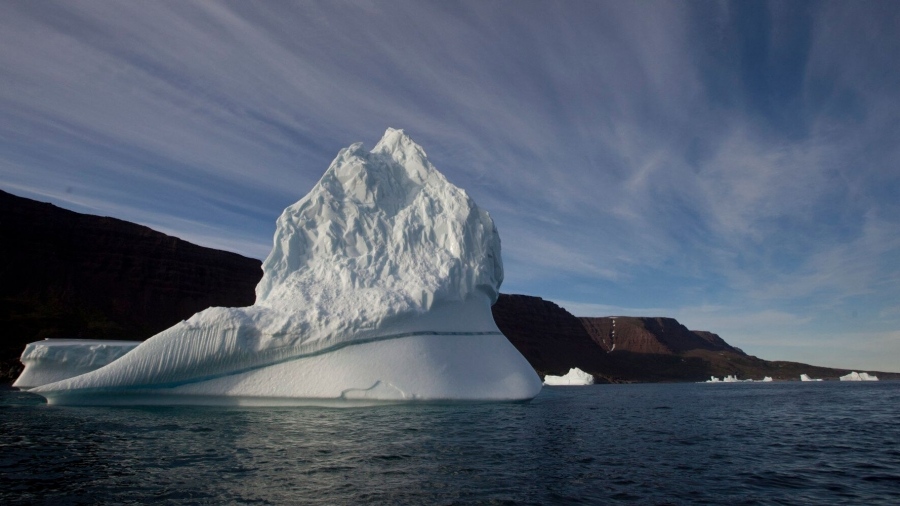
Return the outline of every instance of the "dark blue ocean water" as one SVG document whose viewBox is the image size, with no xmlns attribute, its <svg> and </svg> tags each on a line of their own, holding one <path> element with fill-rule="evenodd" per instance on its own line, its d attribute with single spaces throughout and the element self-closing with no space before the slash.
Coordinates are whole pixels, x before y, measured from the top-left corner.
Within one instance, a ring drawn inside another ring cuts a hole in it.
<svg viewBox="0 0 900 506">
<path fill-rule="evenodd" d="M 760 384 L 601 385 L 589 387 L 547 387 L 533 402 L 519 404 L 403 405 L 343 409 L 327 408 L 86 408 L 46 406 L 38 397 L 9 390 L 0 390 L 0 504 L 174 503 L 345 504 L 506 504 L 900 504 L 900 382 L 856 383 L 793 383 Z"/>
</svg>

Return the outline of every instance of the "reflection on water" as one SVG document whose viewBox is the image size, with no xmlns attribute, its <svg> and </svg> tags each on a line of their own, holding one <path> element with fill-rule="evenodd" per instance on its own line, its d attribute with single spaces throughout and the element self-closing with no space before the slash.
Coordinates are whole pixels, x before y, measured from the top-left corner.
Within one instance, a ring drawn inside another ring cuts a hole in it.
<svg viewBox="0 0 900 506">
<path fill-rule="evenodd" d="M 900 383 L 855 384 L 833 383 L 810 385 L 798 383 L 711 385 L 608 385 L 546 388 L 533 402 L 521 404 L 392 405 L 369 408 L 233 408 L 187 407 L 119 408 L 46 406 L 35 396 L 8 390 L 0 391 L 0 504 L 163 501 L 179 503 L 220 503 L 231 502 L 333 504 L 370 502 L 392 504 L 511 502 L 516 503 L 616 502 L 659 503 L 837 503 L 896 504 L 900 499 Z"/>
</svg>

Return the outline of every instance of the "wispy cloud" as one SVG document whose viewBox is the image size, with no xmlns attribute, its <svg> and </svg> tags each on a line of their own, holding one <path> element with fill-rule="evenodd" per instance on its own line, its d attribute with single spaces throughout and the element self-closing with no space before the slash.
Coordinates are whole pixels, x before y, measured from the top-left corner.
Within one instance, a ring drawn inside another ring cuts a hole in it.
<svg viewBox="0 0 900 506">
<path fill-rule="evenodd" d="M 71 207 L 141 222 L 208 245 L 217 245 L 258 257 L 269 249 L 272 223 L 284 207 L 308 192 L 340 148 L 360 140 L 372 145 L 387 126 L 406 129 L 452 182 L 464 188 L 495 217 L 502 235 L 508 287 L 574 302 L 675 315 L 684 307 L 719 307 L 730 320 L 700 320 L 739 331 L 767 320 L 791 317 L 794 339 L 814 339 L 816 315 L 861 313 L 870 317 L 872 335 L 887 331 L 896 318 L 880 318 L 900 296 L 900 233 L 899 101 L 900 71 L 891 59 L 900 49 L 900 9 L 891 2 L 842 3 L 728 2 L 709 4 L 594 2 L 483 2 L 425 3 L 399 1 L 250 4 L 243 2 L 5 2 L 0 11 L 0 185 Z M 752 344 L 755 334 L 743 332 L 739 338 Z"/>
</svg>

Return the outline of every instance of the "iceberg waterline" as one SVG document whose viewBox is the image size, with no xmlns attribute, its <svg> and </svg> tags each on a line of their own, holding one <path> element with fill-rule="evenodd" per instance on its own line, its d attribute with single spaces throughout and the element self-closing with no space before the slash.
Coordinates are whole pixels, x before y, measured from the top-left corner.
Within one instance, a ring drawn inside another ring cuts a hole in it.
<svg viewBox="0 0 900 506">
<path fill-rule="evenodd" d="M 152 337 L 119 359 L 94 371 L 32 389 L 52 402 L 94 402 L 88 396 L 102 396 L 101 402 L 115 402 L 117 396 L 137 392 L 146 395 L 276 398 L 347 399 L 347 392 L 365 392 L 366 400 L 524 400 L 534 397 L 542 386 L 535 372 L 495 326 L 490 310 L 503 279 L 499 236 L 490 216 L 434 168 L 423 151 L 400 130 L 389 129 L 370 153 L 357 143 L 341 151 L 311 192 L 284 211 L 277 221 L 273 250 L 264 263 L 255 305 L 244 308 L 210 308 Z"/>
</svg>

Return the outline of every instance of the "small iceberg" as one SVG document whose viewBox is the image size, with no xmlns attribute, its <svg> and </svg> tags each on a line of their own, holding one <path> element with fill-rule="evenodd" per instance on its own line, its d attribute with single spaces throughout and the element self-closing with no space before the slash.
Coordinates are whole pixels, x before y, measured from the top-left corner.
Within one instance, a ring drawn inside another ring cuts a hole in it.
<svg viewBox="0 0 900 506">
<path fill-rule="evenodd" d="M 839 377 L 840 381 L 878 381 L 877 376 L 869 374 L 865 372 L 859 373 L 854 371 L 844 376 Z"/>
<path fill-rule="evenodd" d="M 805 373 L 800 375 L 800 380 L 803 382 L 819 382 L 824 381 L 821 379 L 816 379 L 812 378 L 806 374 Z"/>
<path fill-rule="evenodd" d="M 705 383 L 739 383 L 762 382 L 772 382 L 774 378 L 766 376 L 761 380 L 746 379 L 742 380 L 737 378 L 736 375 L 727 375 L 720 379 L 712 375 L 709 380 L 705 381 Z"/>
<path fill-rule="evenodd" d="M 727 375 L 721 379 L 720 379 L 712 375 L 709 380 L 706 381 L 706 383 L 727 383 L 748 382 L 752 382 L 752 380 L 740 380 L 734 375 Z"/>
<path fill-rule="evenodd" d="M 553 386 L 575 386 L 594 385 L 594 377 L 590 374 L 583 371 L 577 368 L 571 368 L 567 374 L 563 376 L 546 375 L 544 379 L 544 385 Z"/>
</svg>

